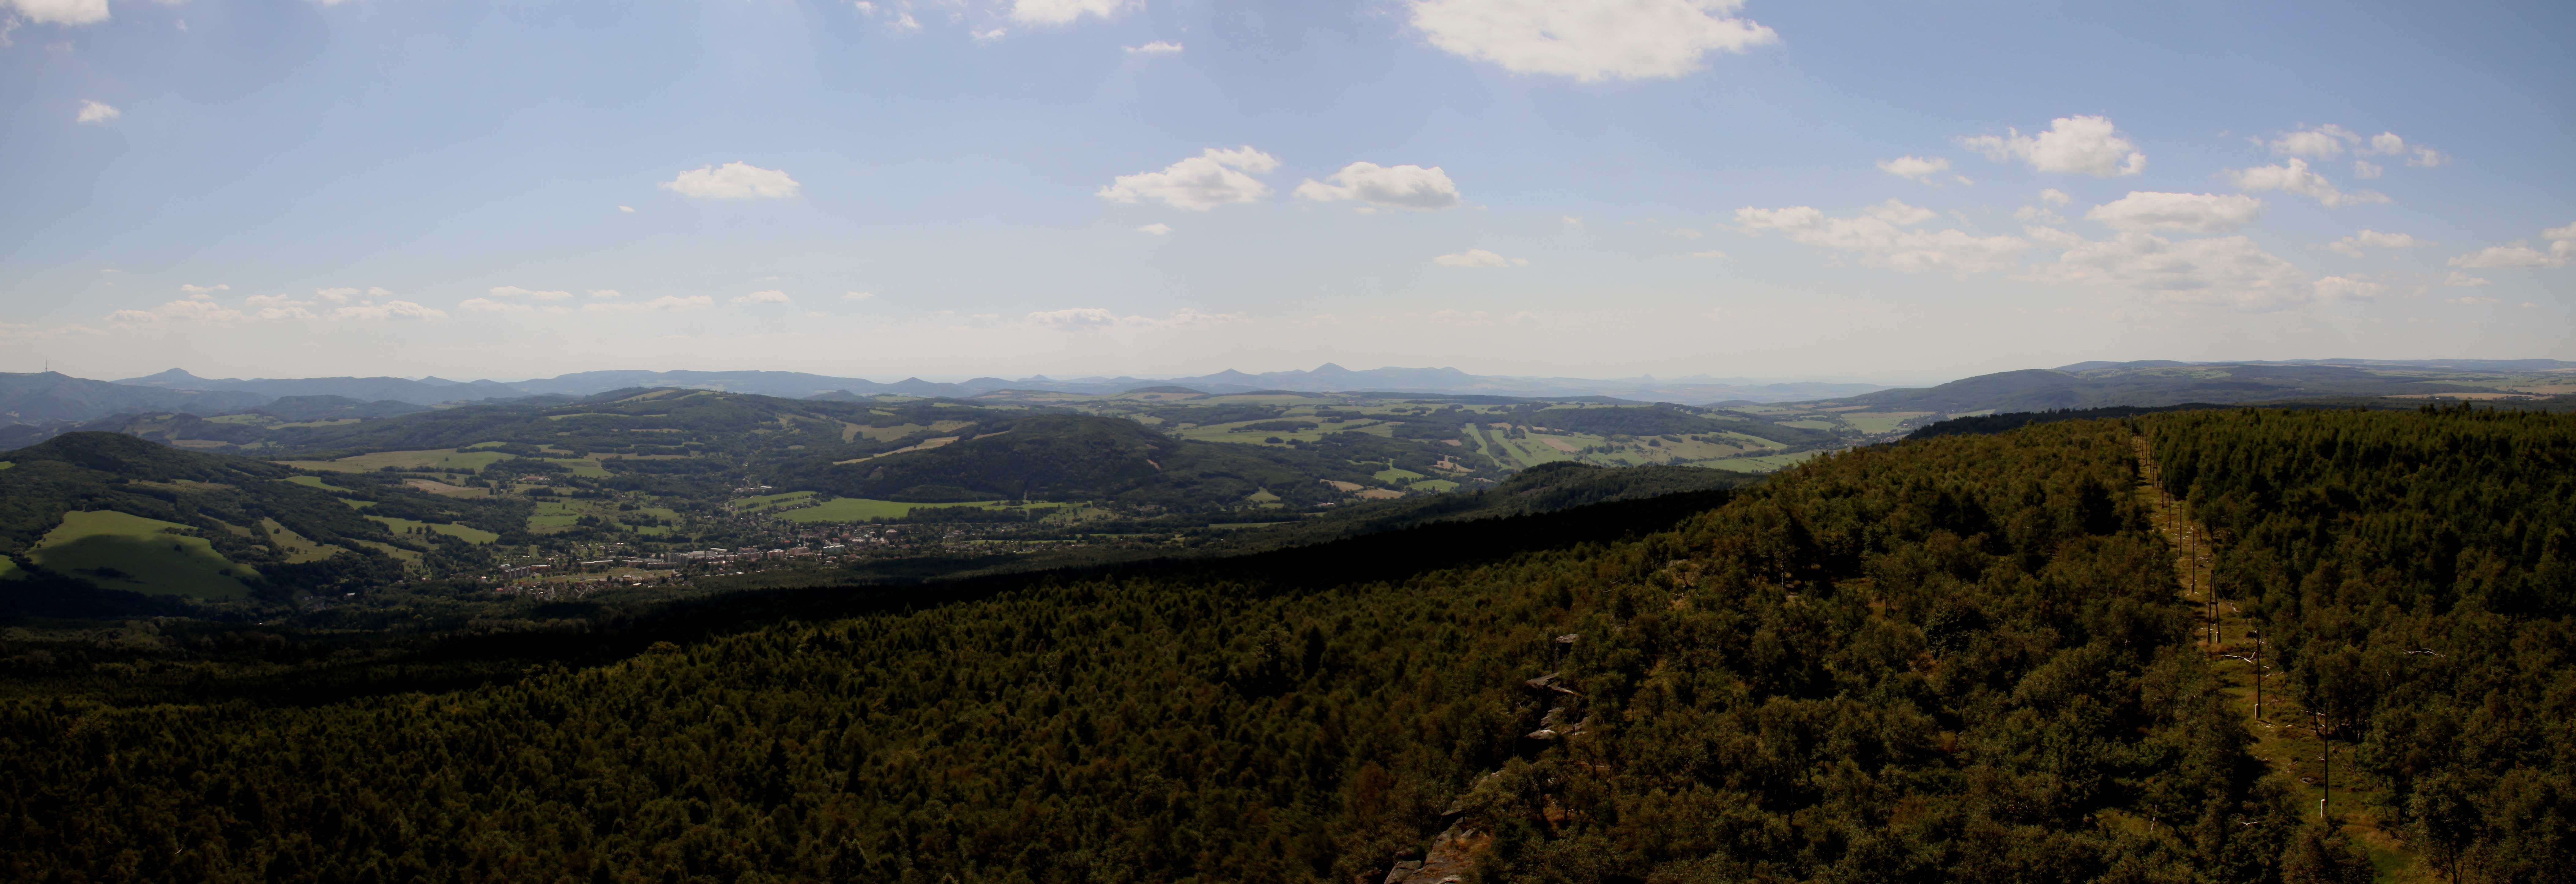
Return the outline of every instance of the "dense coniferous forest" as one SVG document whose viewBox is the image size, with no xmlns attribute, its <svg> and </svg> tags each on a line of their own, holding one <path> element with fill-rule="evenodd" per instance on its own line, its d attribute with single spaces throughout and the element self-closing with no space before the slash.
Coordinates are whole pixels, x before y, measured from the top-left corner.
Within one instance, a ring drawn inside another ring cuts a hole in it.
<svg viewBox="0 0 2576 884">
<path fill-rule="evenodd" d="M 809 601 L 795 611 L 601 661 L 538 665 L 479 687 L 327 696 L 267 691 L 310 663 L 162 638 L 141 622 L 114 639 L 126 658 L 13 684 L 0 706 L 0 874 L 14 880 L 528 881 L 1379 881 L 1421 865 L 1476 881 L 2361 881 L 2373 873 L 2353 841 L 2293 798 L 2297 785 L 2257 757 L 2223 665 L 2211 661 L 2140 482 L 2132 438 L 2143 431 L 2172 489 L 2217 533 L 2219 592 L 2256 610 L 2286 673 L 2274 685 L 2319 712 L 2387 798 L 2379 820 L 2436 869 L 2469 880 L 2562 880 L 2568 864 L 2570 517 L 2576 425 L 2562 415 L 2225 411 L 2064 422 L 1842 452 L 1733 493 L 1699 491 L 1708 509 L 1656 533 L 1478 558 L 1432 555 L 1410 572 L 1355 566 L 1331 580 L 1335 545 L 1287 551 L 1298 567 L 1124 568 L 1011 578 L 899 608 Z M 1470 522 L 1365 537 L 1370 548 L 1456 539 Z"/>
<path fill-rule="evenodd" d="M 2184 412 L 2147 422 L 2170 486 L 2184 491 L 2215 534 L 2219 594 L 2246 607 L 2286 677 L 2274 679 L 2298 704 L 2284 713 L 2350 747 L 2376 796 L 2374 811 L 2444 872 L 2475 880 L 2534 881 L 2576 879 L 2576 421 L 2565 415 L 2474 410 L 2464 406 L 2403 415 L 2341 411 Z"/>
</svg>

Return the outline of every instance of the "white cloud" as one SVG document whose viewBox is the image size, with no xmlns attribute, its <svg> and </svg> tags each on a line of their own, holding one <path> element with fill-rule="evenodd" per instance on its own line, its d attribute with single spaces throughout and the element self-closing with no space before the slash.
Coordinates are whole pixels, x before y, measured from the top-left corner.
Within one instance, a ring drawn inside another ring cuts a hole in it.
<svg viewBox="0 0 2576 884">
<path fill-rule="evenodd" d="M 2390 132 L 2384 132 L 2371 138 L 2369 152 L 2381 155 L 2402 156 L 2407 166 L 2432 167 L 2448 163 L 2450 158 L 2436 150 L 2418 144 L 2410 145 L 2402 138 Z"/>
<path fill-rule="evenodd" d="M 1569 228 L 1580 229 L 1584 227 L 1584 221 L 1580 216 L 1570 215 L 1562 215 L 1561 220 L 1562 224 Z"/>
<path fill-rule="evenodd" d="M 1110 18 L 1132 5 L 1128 0 L 1014 0 L 1010 18 L 1023 25 L 1059 25 L 1071 23 L 1081 16 L 1087 14 Z"/>
<path fill-rule="evenodd" d="M 2345 193 L 2311 170 L 2304 160 L 2293 157 L 2284 165 L 2254 167 L 2242 170 L 2228 170 L 2225 174 L 2231 182 L 2242 189 L 2251 191 L 2278 190 L 2309 196 L 2328 206 L 2369 203 L 2385 203 L 2389 199 L 2384 195 L 2367 191 Z"/>
<path fill-rule="evenodd" d="M 2383 291 L 2382 287 L 2356 276 L 2328 276 L 2313 281 L 2312 288 L 2316 299 L 2323 302 L 2372 301 Z"/>
<path fill-rule="evenodd" d="M 1911 272 L 1941 271 L 1962 275 L 2010 270 L 2032 244 L 2015 236 L 1978 237 L 1955 229 L 1928 231 L 1909 229 L 1936 216 L 1935 212 L 1893 200 L 1869 208 L 1859 217 L 1833 218 L 1816 209 L 1804 206 L 1775 209 L 1739 208 L 1735 215 L 1738 228 L 1750 232 L 1776 231 L 1801 244 L 1860 254 L 1865 262 Z"/>
<path fill-rule="evenodd" d="M 2328 124 L 2313 129 L 2294 132 L 2270 143 L 2271 152 L 2279 155 L 2326 159 L 2341 154 L 2347 142 L 2358 141 L 2359 136 L 2339 126 Z"/>
<path fill-rule="evenodd" d="M 2449 266 L 2469 268 L 2533 268 L 2565 266 L 2576 259 L 2576 222 L 2565 226 L 2543 230 L 2543 237 L 2551 243 L 2547 252 L 2530 248 L 2525 241 L 2517 241 L 2509 245 L 2491 247 L 2449 259 Z"/>
<path fill-rule="evenodd" d="M 1206 149 L 1202 155 L 1181 160 L 1160 171 L 1115 177 L 1113 184 L 1101 188 L 1095 195 L 1117 202 L 1133 203 L 1143 198 L 1157 199 L 1175 207 L 1195 211 L 1208 211 L 1225 204 L 1255 201 L 1271 192 L 1269 187 L 1251 176 L 1276 170 L 1279 160 L 1248 146 L 1232 150 Z"/>
<path fill-rule="evenodd" d="M 2027 232 L 2039 245 L 2063 250 L 2055 263 L 2033 265 L 2014 280 L 2134 291 L 2168 302 L 2223 305 L 2251 311 L 2273 311 L 2315 302 L 2321 296 L 2316 284 L 2292 264 L 2266 252 L 2244 235 L 2174 240 L 2143 232 L 2126 232 L 2098 242 L 2056 229 L 2035 227 Z"/>
<path fill-rule="evenodd" d="M 1451 208 L 1461 204 L 1462 198 L 1456 186 L 1439 166 L 1426 168 L 1414 165 L 1382 167 L 1366 162 L 1354 162 L 1330 176 L 1331 185 L 1308 178 L 1295 192 L 1295 197 L 1317 201 L 1358 201 L 1377 207 L 1417 210 L 1435 210 Z"/>
<path fill-rule="evenodd" d="M 604 289 L 602 290 L 592 290 L 588 293 L 592 298 L 603 299 L 611 299 L 623 297 L 622 292 L 612 289 Z"/>
<path fill-rule="evenodd" d="M 2365 179 L 2375 179 L 2381 177 L 2385 171 L 2384 167 L 2366 161 L 2356 160 L 2354 164 L 2356 176 Z"/>
<path fill-rule="evenodd" d="M 1137 231 L 1151 235 L 1160 236 L 1168 234 L 1172 228 L 1165 224 L 1157 223 L 1140 226 L 1136 228 Z"/>
<path fill-rule="evenodd" d="M 633 213 L 638 211 L 631 206 L 624 205 L 620 205 L 616 208 L 622 213 Z"/>
<path fill-rule="evenodd" d="M 1677 228 L 1663 231 L 1667 235 L 1685 239 L 1698 239 L 1704 235 L 1698 230 L 1693 228 Z"/>
<path fill-rule="evenodd" d="M 1067 331 L 1099 330 L 1117 328 L 1163 329 L 1222 325 L 1251 321 L 1241 314 L 1208 314 L 1184 307 L 1168 317 L 1120 316 L 1109 310 L 1098 308 L 1070 308 L 1060 310 L 1032 312 L 1023 317 L 1026 322 L 1042 328 Z M 996 318 L 979 314 L 976 318 Z"/>
<path fill-rule="evenodd" d="M 1177 54 L 1184 51 L 1183 45 L 1175 42 L 1161 41 L 1154 41 L 1140 46 L 1124 47 L 1125 53 L 1141 55 L 1156 55 Z"/>
<path fill-rule="evenodd" d="M 1721 250 L 1704 250 L 1690 253 L 1689 257 L 1699 259 L 1721 259 L 1727 256 L 1725 252 Z"/>
<path fill-rule="evenodd" d="M 489 294 L 503 297 L 528 296 L 543 300 L 557 300 L 573 297 L 572 293 L 565 291 L 534 291 L 516 286 L 498 286 L 488 290 Z"/>
<path fill-rule="evenodd" d="M 171 321 L 232 322 L 244 319 L 246 315 L 239 310 L 223 307 L 210 300 L 192 298 L 171 301 L 149 310 L 117 310 L 108 317 L 111 322 L 128 325 L 149 324 Z"/>
<path fill-rule="evenodd" d="M 360 289 L 344 287 L 324 288 L 316 289 L 316 296 L 321 299 L 335 303 L 346 303 L 350 297 L 361 293 Z"/>
<path fill-rule="evenodd" d="M 2492 305 L 2502 303 L 2500 299 L 2490 297 L 2474 296 L 2464 296 L 2456 298 L 2445 299 L 2446 303 L 2465 306 L 2476 305 Z"/>
<path fill-rule="evenodd" d="M 2383 233 L 2366 229 L 2354 235 L 2342 238 L 2333 243 L 2327 244 L 2326 248 L 2351 257 L 2361 258 L 2370 250 L 2394 250 L 2431 245 L 2406 234 Z"/>
<path fill-rule="evenodd" d="M 312 320 L 320 318 L 308 309 L 314 302 L 297 300 L 286 294 L 248 296 L 244 301 L 244 308 L 256 311 L 253 315 L 263 320 Z"/>
<path fill-rule="evenodd" d="M 1119 317 L 1109 310 L 1097 308 L 1071 308 L 1052 311 L 1033 312 L 1026 315 L 1027 321 L 1044 327 L 1067 330 L 1078 330 L 1113 327 L 1118 323 Z"/>
<path fill-rule="evenodd" d="M 2069 194 L 2054 188 L 2047 188 L 2039 191 L 2039 197 L 2043 203 L 2056 206 L 2070 205 L 2073 199 Z"/>
<path fill-rule="evenodd" d="M 971 38 L 977 42 L 989 42 L 997 40 L 1007 35 L 1007 29 L 1001 28 L 993 28 L 988 30 L 971 31 Z"/>
<path fill-rule="evenodd" d="M 665 296 L 644 302 L 594 302 L 583 305 L 583 312 L 609 314 L 618 313 L 657 312 L 674 312 L 710 308 L 715 304 L 711 296 L 699 295 L 685 297 Z"/>
<path fill-rule="evenodd" d="M 790 298 L 781 291 L 773 290 L 763 290 L 732 298 L 731 302 L 738 305 L 747 304 L 781 304 L 790 302 Z"/>
<path fill-rule="evenodd" d="M 497 301 L 486 298 L 471 298 L 460 303 L 459 307 L 464 310 L 474 312 L 511 313 L 529 313 L 535 309 L 529 305 Z"/>
<path fill-rule="evenodd" d="M 2525 242 L 2518 241 L 2510 245 L 2489 247 L 2472 253 L 2455 257 L 2448 262 L 2452 266 L 2470 268 L 2533 268 L 2561 266 L 2567 262 L 2563 249 L 2553 249 L 2559 255 L 2532 249 Z"/>
<path fill-rule="evenodd" d="M 721 198 L 770 197 L 784 197 L 796 194 L 801 185 L 783 171 L 760 168 L 737 161 L 719 167 L 713 166 L 682 172 L 672 180 L 658 185 L 688 196 Z"/>
<path fill-rule="evenodd" d="M 107 0 L 0 0 L 0 8 L 13 8 L 18 14 L 33 22 L 44 24 L 77 25 L 94 23 L 108 19 L 110 14 Z"/>
<path fill-rule="evenodd" d="M 2096 206 L 2085 214 L 2086 218 L 2123 231 L 2172 230 L 2203 234 L 2231 232 L 2256 218 L 2262 205 L 2260 200 L 2239 194 L 2223 195 L 2133 191 L 2121 199 Z"/>
<path fill-rule="evenodd" d="M 2024 160 L 2039 172 L 2088 174 L 2100 177 L 2141 175 L 2147 160 L 2130 141 L 2118 135 L 2112 122 L 2102 116 L 2078 116 L 2052 120 L 2050 130 L 2023 137 L 2016 129 L 2007 129 L 2007 136 L 1980 136 L 1961 138 L 1961 143 L 1995 161 Z"/>
<path fill-rule="evenodd" d="M 2329 124 L 2291 133 L 2269 144 L 2274 154 L 2322 160 L 2334 158 L 2348 148 L 2364 154 L 2402 157 L 2406 165 L 2424 167 L 2443 165 L 2449 161 L 2448 156 L 2425 146 L 2410 144 L 2393 133 L 2385 132 L 2367 139 L 2339 126 Z M 2375 164 L 2357 160 L 2355 168 L 2358 176 L 2365 178 L 2378 178 L 2385 169 Z"/>
<path fill-rule="evenodd" d="M 76 116 L 76 121 L 81 123 L 98 122 L 115 119 L 121 116 L 121 112 L 112 106 L 92 100 L 84 100 Z"/>
<path fill-rule="evenodd" d="M 2025 205 L 2016 209 L 2013 218 L 2024 222 L 2051 225 L 2065 224 L 2065 219 L 2050 210 L 2036 206 Z"/>
<path fill-rule="evenodd" d="M 1949 171 L 1950 165 L 1946 158 L 1926 159 L 1908 155 L 1891 160 L 1879 161 L 1876 166 L 1885 173 L 1930 184 L 1930 176 Z"/>
<path fill-rule="evenodd" d="M 2491 280 L 2473 276 L 2457 271 L 2451 271 L 2442 284 L 2445 287 L 2475 287 L 2491 285 Z"/>
<path fill-rule="evenodd" d="M 339 308 L 332 313 L 332 318 L 381 321 L 386 320 L 416 320 L 447 317 L 446 312 L 405 300 L 393 300 L 380 305 L 369 303 Z"/>
<path fill-rule="evenodd" d="M 229 284 L 217 284 L 213 286 L 200 286 L 192 284 L 182 284 L 179 288 L 183 293 L 187 293 L 193 297 L 210 295 L 213 291 L 229 291 Z"/>
<path fill-rule="evenodd" d="M 1508 258 L 1486 249 L 1470 249 L 1462 253 L 1436 256 L 1433 260 L 1438 266 L 1462 268 L 1497 268 L 1528 264 L 1527 259 Z"/>
<path fill-rule="evenodd" d="M 1699 70 L 1709 52 L 1740 52 L 1779 41 L 1775 31 L 1753 22 L 1733 17 L 1743 0 L 1410 0 L 1411 22 L 1437 48 L 1464 57 L 1492 62 L 1512 72 L 1566 75 L 1582 81 L 1679 77 Z"/>
<path fill-rule="evenodd" d="M 29 324 L 19 324 L 0 322 L 0 339 L 44 340 L 71 336 L 99 334 L 99 330 L 87 326 L 75 325 L 64 325 L 47 328 Z M 5 37 L 7 29 L 5 22 L 0 22 L 0 37 Z M 0 46 L 6 46 L 5 42 L 0 42 Z"/>
<path fill-rule="evenodd" d="M 865 300 L 874 297 L 874 293 L 870 292 L 852 291 L 848 291 L 841 297 L 846 300 Z"/>
</svg>

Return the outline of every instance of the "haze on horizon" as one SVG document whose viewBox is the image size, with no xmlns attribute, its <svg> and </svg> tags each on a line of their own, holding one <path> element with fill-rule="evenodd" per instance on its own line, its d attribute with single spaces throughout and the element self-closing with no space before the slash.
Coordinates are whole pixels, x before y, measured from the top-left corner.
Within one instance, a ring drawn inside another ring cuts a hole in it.
<svg viewBox="0 0 2576 884">
<path fill-rule="evenodd" d="M 1320 3 L 1104 0 L 785 0 L 683 5 L 387 0 L 0 0 L 0 369 L 119 379 L 180 367 L 205 377 L 375 375 L 518 379 L 597 369 L 783 370 L 860 377 L 1182 376 L 1343 366 L 1451 366 L 1480 375 L 1929 380 L 2098 359 L 2576 358 L 2576 181 L 2564 164 L 2576 131 L 2576 78 L 2558 37 L 2576 29 L 2567 4 L 2182 4 L 2157 8 L 1807 4 L 1703 0 L 1354 0 Z"/>
</svg>

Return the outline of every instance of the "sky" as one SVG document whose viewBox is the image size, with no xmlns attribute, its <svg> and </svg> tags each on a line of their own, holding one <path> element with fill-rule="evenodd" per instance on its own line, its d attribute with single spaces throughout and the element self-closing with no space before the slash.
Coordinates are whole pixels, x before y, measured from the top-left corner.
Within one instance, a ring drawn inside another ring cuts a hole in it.
<svg viewBox="0 0 2576 884">
<path fill-rule="evenodd" d="M 2576 4 L 1637 0 L 0 0 L 0 369 L 117 379 L 181 366 L 206 377 L 378 375 L 513 379 L 595 369 L 793 370 L 862 377 L 1176 375 L 1341 366 L 1451 366 L 1476 374 L 1930 381 L 2095 359 L 2576 358 L 2576 88 Z"/>
</svg>

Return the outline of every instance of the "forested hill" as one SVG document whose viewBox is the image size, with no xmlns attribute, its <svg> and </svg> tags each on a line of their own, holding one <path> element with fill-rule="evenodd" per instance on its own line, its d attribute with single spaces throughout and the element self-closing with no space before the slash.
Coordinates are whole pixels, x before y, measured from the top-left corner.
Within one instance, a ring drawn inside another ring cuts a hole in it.
<svg viewBox="0 0 2576 884">
<path fill-rule="evenodd" d="M 2185 492 L 2216 538 L 2219 595 L 2242 606 L 2286 676 L 2271 681 L 2297 704 L 2286 718 L 2321 728 L 2359 762 L 2370 811 L 2446 875 L 2479 882 L 2576 880 L 2576 628 L 2576 415 L 2474 410 L 2466 406 L 2408 414 L 2337 411 L 2184 412 L 2145 422 L 2171 486 Z M 2235 632 L 2225 638 L 2239 655 L 2256 648 L 2256 635 Z"/>
<path fill-rule="evenodd" d="M 1865 449 L 1812 460 L 1659 534 L 1325 583 L 1211 569 L 1041 575 L 925 608 L 824 610 L 580 669 L 552 667 L 483 687 L 297 704 L 259 699 L 284 662 L 222 654 L 226 641 L 166 639 L 142 623 L 97 646 L 92 680 L 30 682 L 0 700 L 0 873 L 11 880 L 516 881 L 520 880 L 1219 881 L 1523 881 L 2364 881 L 2374 872 L 2350 831 L 2320 825 L 2303 785 L 2257 756 L 2228 666 L 2211 662 L 2139 483 L 2136 431 L 2219 535 L 2221 590 L 2262 601 L 2292 703 L 2324 712 L 2387 806 L 2377 816 L 2425 872 L 2460 867 L 2466 880 L 2558 880 L 2569 874 L 2570 670 L 2568 511 L 2572 417 L 2453 413 L 2280 413 L 2235 410 L 2068 422 Z M 354 645 L 313 666 L 345 667 L 370 655 Z"/>
</svg>

